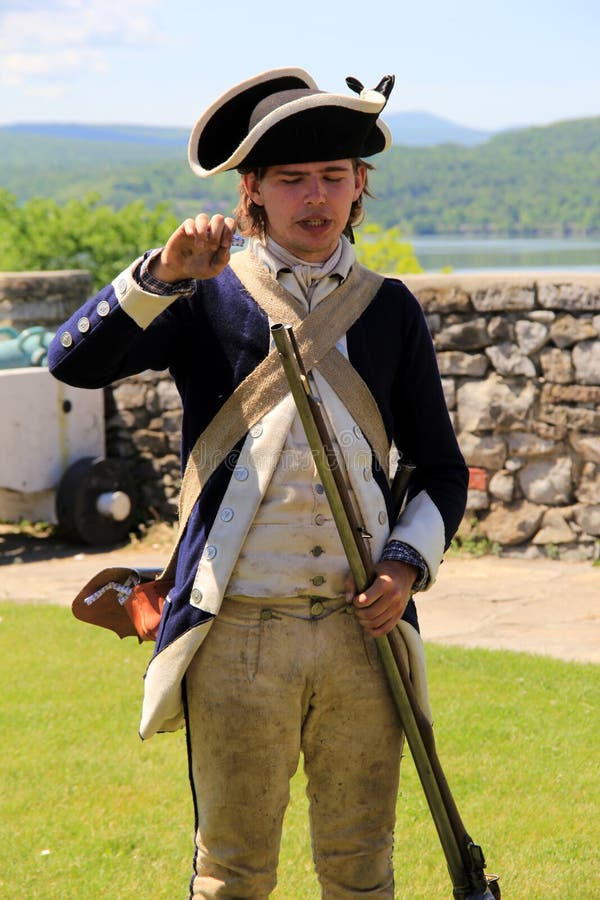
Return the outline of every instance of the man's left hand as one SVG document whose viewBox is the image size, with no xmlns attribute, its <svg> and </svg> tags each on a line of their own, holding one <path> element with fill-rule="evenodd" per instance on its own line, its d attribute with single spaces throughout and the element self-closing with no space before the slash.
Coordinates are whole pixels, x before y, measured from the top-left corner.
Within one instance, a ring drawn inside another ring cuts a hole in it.
<svg viewBox="0 0 600 900">
<path fill-rule="evenodd" d="M 418 568 L 405 562 L 389 560 L 379 562 L 375 567 L 375 578 L 370 587 L 364 591 L 356 594 L 350 589 L 347 599 L 354 604 L 358 620 L 368 633 L 377 638 L 390 632 L 401 618 L 410 599 L 413 585 L 419 574 Z"/>
</svg>

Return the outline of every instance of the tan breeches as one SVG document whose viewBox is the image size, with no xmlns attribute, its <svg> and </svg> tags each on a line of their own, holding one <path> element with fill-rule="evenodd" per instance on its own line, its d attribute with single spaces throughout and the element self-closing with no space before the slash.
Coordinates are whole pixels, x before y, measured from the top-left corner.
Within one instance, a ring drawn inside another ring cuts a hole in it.
<svg viewBox="0 0 600 900">
<path fill-rule="evenodd" d="M 266 898 L 275 887 L 282 823 L 289 798 L 289 780 L 296 770 L 302 750 L 307 778 L 313 858 L 324 898 L 393 898 L 394 891 L 391 859 L 402 737 L 373 640 L 367 636 L 349 607 L 339 601 L 243 602 L 227 600 L 185 676 L 190 769 L 197 816 L 196 856 L 191 897 Z"/>
</svg>

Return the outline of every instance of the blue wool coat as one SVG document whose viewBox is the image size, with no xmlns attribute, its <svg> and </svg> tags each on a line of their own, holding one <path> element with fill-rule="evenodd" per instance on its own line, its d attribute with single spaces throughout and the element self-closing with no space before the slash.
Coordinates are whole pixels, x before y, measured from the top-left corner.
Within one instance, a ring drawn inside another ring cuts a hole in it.
<svg viewBox="0 0 600 900">
<path fill-rule="evenodd" d="M 268 317 L 229 267 L 215 278 L 196 283 L 194 294 L 156 299 L 140 290 L 134 279 L 135 264 L 83 305 L 63 326 L 49 348 L 49 367 L 53 375 L 66 383 L 83 388 L 98 388 L 147 369 L 171 371 L 182 400 L 182 468 L 198 436 L 237 386 L 268 355 L 270 340 Z M 447 547 L 464 514 L 468 474 L 448 415 L 431 338 L 420 304 L 401 281 L 386 278 L 374 299 L 346 334 L 348 358 L 374 395 L 390 440 L 416 465 L 409 497 L 427 496 L 443 521 L 443 545 Z M 177 692 L 194 645 L 193 631 L 202 631 L 212 616 L 189 602 L 199 560 L 233 471 L 241 440 L 210 478 L 192 512 L 179 547 L 175 585 L 166 604 L 152 660 L 147 675 L 158 681 L 158 694 L 169 680 L 169 691 Z M 156 696 L 150 703 L 161 708 L 142 729 L 143 736 L 178 725 L 180 697 L 165 703 Z M 391 499 L 386 475 L 373 460 L 373 475 L 391 515 Z M 406 616 L 416 627 L 416 613 L 412 604 Z"/>
</svg>

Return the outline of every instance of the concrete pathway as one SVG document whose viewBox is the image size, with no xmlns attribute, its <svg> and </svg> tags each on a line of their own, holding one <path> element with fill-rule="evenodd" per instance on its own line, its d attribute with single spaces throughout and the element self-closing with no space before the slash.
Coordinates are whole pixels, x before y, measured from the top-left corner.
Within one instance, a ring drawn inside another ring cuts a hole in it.
<svg viewBox="0 0 600 900">
<path fill-rule="evenodd" d="M 422 634 L 425 640 L 444 644 L 512 650 L 548 655 L 567 660 L 600 663 L 600 567 L 587 562 L 509 559 L 488 556 L 481 558 L 448 558 L 442 565 L 438 581 L 431 590 L 417 597 Z M 100 569 L 116 565 L 139 565 L 160 567 L 167 559 L 169 547 L 164 543 L 131 545 L 110 550 L 83 549 L 58 542 L 31 538 L 15 533 L 1 533 L 0 538 L 0 601 L 69 605 L 82 586 Z"/>
</svg>

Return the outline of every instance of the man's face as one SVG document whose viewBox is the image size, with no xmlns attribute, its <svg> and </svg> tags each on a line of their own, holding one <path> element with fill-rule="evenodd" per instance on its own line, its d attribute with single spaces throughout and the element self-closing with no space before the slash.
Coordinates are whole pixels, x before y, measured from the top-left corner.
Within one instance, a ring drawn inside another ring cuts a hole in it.
<svg viewBox="0 0 600 900">
<path fill-rule="evenodd" d="M 260 181 L 253 172 L 243 176 L 243 184 L 253 203 L 264 207 L 267 223 L 267 234 L 281 246 L 307 262 L 323 262 L 333 253 L 348 221 L 352 204 L 360 196 L 365 183 L 366 169 L 359 165 L 355 171 L 351 160 L 270 166 Z"/>
</svg>

